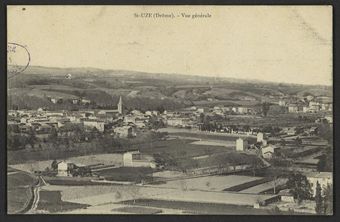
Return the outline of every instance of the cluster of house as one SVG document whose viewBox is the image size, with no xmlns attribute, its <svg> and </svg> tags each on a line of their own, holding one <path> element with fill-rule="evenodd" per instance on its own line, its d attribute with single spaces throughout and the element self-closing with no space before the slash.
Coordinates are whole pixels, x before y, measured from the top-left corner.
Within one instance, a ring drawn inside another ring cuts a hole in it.
<svg viewBox="0 0 340 222">
<path fill-rule="evenodd" d="M 185 110 L 190 111 L 196 114 L 206 113 L 210 112 L 210 113 L 218 115 L 231 114 L 242 114 L 240 115 L 249 114 L 255 114 L 260 111 L 255 107 L 251 106 L 244 106 L 238 105 L 240 106 L 214 106 L 213 108 L 203 107 L 199 107 L 193 106 L 185 109 Z"/>
<path fill-rule="evenodd" d="M 261 153 L 261 156 L 266 159 L 268 159 L 272 158 L 275 152 L 275 150 L 279 148 L 277 145 L 269 144 L 268 144 L 266 139 L 264 139 L 264 135 L 261 131 L 257 134 L 256 143 L 260 145 L 260 147 L 258 148 L 253 144 L 250 144 L 247 139 L 243 138 L 240 138 L 236 139 L 236 151 L 242 152 L 250 150 L 250 149 L 259 149 Z"/>
<path fill-rule="evenodd" d="M 69 102 L 76 105 L 76 104 L 81 105 L 89 105 L 91 104 L 91 100 L 83 98 L 79 98 L 77 97 L 66 99 L 62 97 L 54 97 L 48 96 L 47 98 L 51 103 L 56 104 L 61 104 L 67 101 L 68 102 Z"/>
<path fill-rule="evenodd" d="M 47 111 L 41 108 L 37 110 L 8 110 L 8 126 L 14 128 L 19 133 L 27 133 L 34 129 L 38 137 L 47 137 L 54 129 L 58 130 L 73 124 L 76 125 L 80 125 L 89 130 L 95 129 L 103 133 L 108 127 L 120 137 L 134 136 L 134 125 L 131 125 L 129 121 L 123 122 L 125 117 L 123 113 L 123 105 L 121 97 L 116 110 L 107 110 L 95 111 L 91 110 L 87 111 Z M 114 126 L 112 123 L 121 121 L 122 123 Z M 146 122 L 146 119 L 142 120 Z"/>
<path fill-rule="evenodd" d="M 13 128 L 15 128 L 18 133 L 27 133 L 32 130 L 36 131 L 37 137 L 46 138 L 54 129 L 58 130 L 62 129 L 66 129 L 68 125 L 76 124 L 84 127 L 85 129 L 90 130 L 96 129 L 100 133 L 107 131 L 118 137 L 124 138 L 136 136 L 137 129 L 142 129 L 148 126 L 151 118 L 155 118 L 170 126 L 195 126 L 195 119 L 187 116 L 188 115 L 183 116 L 183 113 L 177 112 L 169 112 L 165 111 L 161 113 L 157 110 L 142 112 L 138 110 L 134 110 L 126 114 L 124 111 L 122 98 L 120 97 L 117 107 L 117 109 L 107 110 L 68 111 L 47 111 L 41 108 L 37 110 L 9 110 L 8 115 L 8 125 Z"/>
<path fill-rule="evenodd" d="M 284 100 L 279 100 L 278 105 L 283 107 L 287 107 L 289 113 L 296 113 L 300 112 L 305 113 L 316 113 L 321 111 L 325 111 L 332 112 L 333 108 L 333 105 L 332 98 L 323 96 L 321 97 L 315 97 L 310 95 L 303 99 L 297 100 L 296 100 L 292 102 L 288 102 Z"/>
</svg>

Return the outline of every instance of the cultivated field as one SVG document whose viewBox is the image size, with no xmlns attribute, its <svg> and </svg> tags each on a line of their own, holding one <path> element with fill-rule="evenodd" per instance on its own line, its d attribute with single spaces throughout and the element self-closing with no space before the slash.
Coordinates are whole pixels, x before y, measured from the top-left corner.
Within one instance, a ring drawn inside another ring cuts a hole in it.
<svg viewBox="0 0 340 222">
<path fill-rule="evenodd" d="M 194 190 L 217 191 L 222 191 L 227 188 L 235 186 L 241 184 L 257 180 L 262 178 L 258 177 L 242 176 L 232 175 L 229 175 L 225 176 L 209 176 L 193 178 L 168 181 L 164 184 L 154 185 L 150 185 L 153 187 L 168 188 L 172 188 L 182 190 Z"/>
<path fill-rule="evenodd" d="M 229 147 L 233 149 L 235 149 L 235 142 L 231 141 L 220 141 L 216 140 L 212 141 L 213 140 L 207 140 L 209 141 L 203 140 L 205 141 L 196 141 L 191 143 L 191 144 L 196 145 L 208 145 L 213 147 L 216 146 Z"/>
</svg>

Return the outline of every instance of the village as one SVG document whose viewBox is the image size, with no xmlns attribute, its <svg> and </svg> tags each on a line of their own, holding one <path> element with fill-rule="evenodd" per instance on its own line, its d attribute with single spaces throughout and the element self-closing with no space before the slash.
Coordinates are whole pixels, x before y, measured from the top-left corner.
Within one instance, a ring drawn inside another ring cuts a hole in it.
<svg viewBox="0 0 340 222">
<path fill-rule="evenodd" d="M 270 214 L 270 212 L 285 212 L 301 214 L 315 214 L 315 197 L 320 188 L 323 194 L 333 185 L 332 173 L 325 162 L 332 143 L 329 134 L 332 127 L 332 104 L 329 97 L 314 97 L 309 95 L 303 98 L 269 98 L 271 102 L 265 102 L 260 106 L 193 106 L 178 110 L 126 111 L 122 97 L 120 97 L 116 109 L 107 110 L 49 111 L 44 108 L 33 110 L 8 110 L 8 130 L 13 138 L 9 144 L 16 148 L 13 152 L 41 153 L 41 158 L 26 162 L 15 157 L 9 167 L 13 171 L 30 173 L 39 183 L 32 187 L 33 204 L 28 201 L 24 206 L 30 213 L 89 213 L 93 212 L 112 213 L 174 213 L 195 213 L 195 203 L 213 205 L 210 213 L 227 213 L 235 207 L 242 212 L 246 209 L 255 214 Z M 309 191 L 304 197 L 299 197 L 289 184 L 294 176 L 303 178 Z M 58 200 L 40 200 L 50 192 L 60 192 Z M 53 201 L 60 202 L 61 206 L 52 209 L 48 206 Z M 72 102 L 88 105 L 91 100 L 72 100 Z M 63 103 L 62 99 L 50 98 L 51 103 Z M 91 146 L 90 153 L 83 152 L 85 146 Z M 184 203 L 192 203 L 192 207 L 187 210 Z M 267 118 L 275 118 L 276 124 L 272 124 Z M 64 147 L 65 150 L 59 150 L 53 147 Z M 69 189 L 73 190 L 73 195 L 68 195 Z M 95 199 L 100 197 L 100 201 L 95 204 Z M 49 142 L 52 147 L 44 147 Z M 105 139 L 105 145 L 99 143 Z M 86 192 L 89 196 L 83 196 Z"/>
</svg>

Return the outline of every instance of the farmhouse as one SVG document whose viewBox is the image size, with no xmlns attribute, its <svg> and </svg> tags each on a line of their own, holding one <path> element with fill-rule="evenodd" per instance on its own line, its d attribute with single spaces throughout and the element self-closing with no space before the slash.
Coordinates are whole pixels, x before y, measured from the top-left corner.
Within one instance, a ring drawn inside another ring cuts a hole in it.
<svg viewBox="0 0 340 222">
<path fill-rule="evenodd" d="M 248 145 L 248 141 L 241 138 L 238 138 L 236 141 L 236 151 L 245 151 L 247 149 Z"/>
<path fill-rule="evenodd" d="M 72 99 L 72 102 L 73 104 L 77 104 L 81 101 L 78 99 Z"/>
<path fill-rule="evenodd" d="M 297 113 L 298 112 L 298 108 L 297 104 L 289 104 L 288 108 L 288 112 L 291 113 Z"/>
<path fill-rule="evenodd" d="M 243 114 L 247 114 L 249 111 L 250 110 L 246 107 L 238 107 L 237 110 L 238 113 Z"/>
<path fill-rule="evenodd" d="M 74 163 L 66 162 L 67 161 L 62 161 L 58 163 L 57 164 L 57 172 L 58 170 L 57 176 L 71 176 L 71 170 L 75 168 L 76 167 Z"/>
<path fill-rule="evenodd" d="M 88 105 L 91 104 L 91 100 L 85 99 L 81 99 L 81 103 L 84 105 Z"/>
</svg>

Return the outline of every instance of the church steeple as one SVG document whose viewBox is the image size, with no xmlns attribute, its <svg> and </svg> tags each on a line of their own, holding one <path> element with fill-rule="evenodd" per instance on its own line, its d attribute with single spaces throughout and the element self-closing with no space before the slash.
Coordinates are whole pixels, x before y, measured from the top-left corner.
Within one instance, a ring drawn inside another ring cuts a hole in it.
<svg viewBox="0 0 340 222">
<path fill-rule="evenodd" d="M 122 98 L 120 95 L 119 101 L 117 107 L 118 105 L 118 112 L 121 114 L 123 114 L 123 105 Z"/>
</svg>

